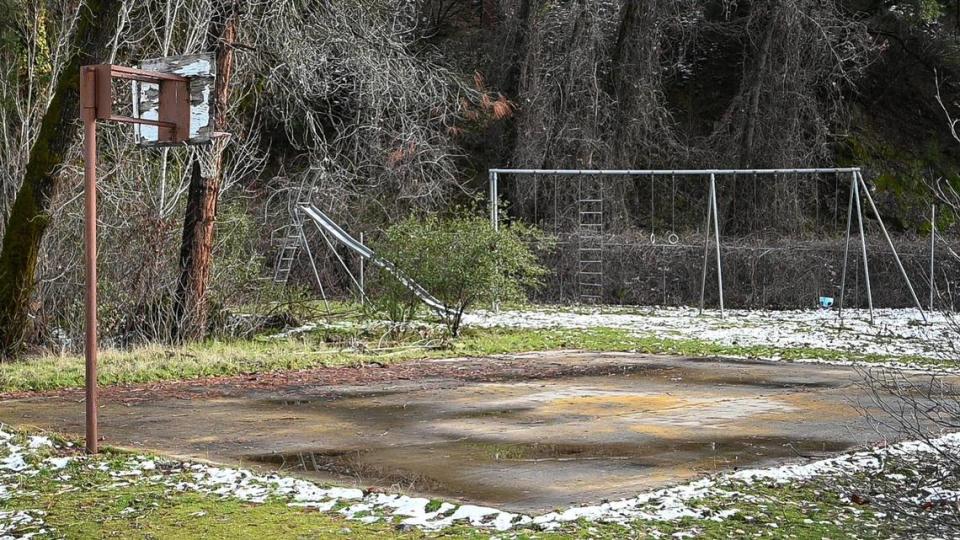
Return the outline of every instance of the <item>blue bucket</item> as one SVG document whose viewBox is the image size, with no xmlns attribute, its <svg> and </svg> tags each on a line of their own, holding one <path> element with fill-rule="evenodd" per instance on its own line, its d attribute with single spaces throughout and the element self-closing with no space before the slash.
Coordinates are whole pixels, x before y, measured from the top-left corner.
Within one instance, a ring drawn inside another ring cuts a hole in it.
<svg viewBox="0 0 960 540">
<path fill-rule="evenodd" d="M 834 298 L 830 297 L 821 296 L 819 299 L 819 305 L 821 309 L 829 309 L 833 307 L 834 303 Z"/>
</svg>

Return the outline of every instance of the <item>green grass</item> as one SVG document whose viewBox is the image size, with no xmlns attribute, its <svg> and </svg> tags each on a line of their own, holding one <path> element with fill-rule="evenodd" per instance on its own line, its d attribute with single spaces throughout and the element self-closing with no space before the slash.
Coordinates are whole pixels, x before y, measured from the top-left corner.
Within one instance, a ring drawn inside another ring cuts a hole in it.
<svg viewBox="0 0 960 540">
<path fill-rule="evenodd" d="M 175 490 L 146 476 L 117 478 L 109 473 L 123 469 L 131 454 L 108 449 L 101 456 L 72 461 L 65 470 L 55 471 L 43 467 L 39 474 L 17 476 L 12 498 L 0 501 L 0 511 L 21 510 L 42 510 L 45 527 L 54 529 L 58 538 L 209 538 L 214 539 L 273 538 L 446 538 L 469 539 L 489 538 L 492 532 L 461 525 L 432 533 L 399 526 L 397 521 L 365 524 L 331 513 L 306 510 L 288 506 L 284 500 L 271 500 L 259 505 L 216 496 Z M 760 536 L 770 538 L 869 538 L 894 536 L 889 524 L 877 516 L 869 506 L 858 506 L 839 496 L 828 478 L 784 485 L 732 484 L 723 488 L 736 493 L 733 497 L 716 496 L 695 502 L 696 506 L 709 508 L 714 516 L 734 508 L 738 511 L 720 520 L 686 518 L 675 521 L 637 521 L 620 525 L 579 521 L 552 532 L 522 529 L 496 536 L 523 539 L 595 538 L 599 539 L 648 538 L 680 532 L 696 532 L 698 537 L 722 539 Z M 62 448 L 43 450 L 30 461 L 36 462 L 56 453 L 70 452 Z M 20 433 L 18 444 L 23 445 L 26 433 Z M 16 533 L 38 532 L 25 527 Z M 442 501 L 434 500 L 430 504 L 437 509 Z"/>
<path fill-rule="evenodd" d="M 490 532 L 474 530 L 461 526 L 429 534 L 418 530 L 402 530 L 391 524 L 363 524 L 325 513 L 305 511 L 288 507 L 282 503 L 249 504 L 194 494 L 169 495 L 156 486 L 124 489 L 122 495 L 114 497 L 108 492 L 74 492 L 52 498 L 46 495 L 40 498 L 46 506 L 46 523 L 64 537 L 77 539 L 124 538 L 192 539 L 291 538 L 448 538 L 469 539 L 490 538 Z M 519 531 L 510 535 L 520 539 L 531 538 L 553 539 L 568 538 L 652 538 L 651 532 L 655 530 L 668 535 L 683 531 L 698 531 L 702 538 L 741 538 L 757 535 L 781 538 L 844 538 L 858 529 L 850 520 L 837 520 L 836 508 L 814 510 L 803 507 L 790 495 L 782 505 L 746 506 L 746 513 L 720 522 L 688 519 L 673 523 L 638 523 L 626 526 L 580 522 L 556 532 Z M 127 508 L 135 508 L 137 512 L 126 515 L 122 513 Z M 825 497 L 819 504 L 829 504 Z"/>
<path fill-rule="evenodd" d="M 741 500 L 732 505 L 726 501 L 703 501 L 718 512 L 734 507 L 740 510 L 735 514 L 719 520 L 685 518 L 674 522 L 663 522 L 652 525 L 655 529 L 668 536 L 680 532 L 697 531 L 697 538 L 718 539 L 759 537 L 773 538 L 830 539 L 845 538 L 884 538 L 892 535 L 888 524 L 879 519 L 870 508 L 859 508 L 840 497 L 821 480 L 774 487 L 756 485 L 746 488 L 742 494 L 750 500 Z"/>
<path fill-rule="evenodd" d="M 208 341 L 177 347 L 153 345 L 127 350 L 107 350 L 100 353 L 98 379 L 101 385 L 131 384 L 307 369 L 328 366 L 357 366 L 366 363 L 389 363 L 426 358 L 473 357 L 544 350 L 575 349 L 602 352 L 633 352 L 701 357 L 726 356 L 796 360 L 812 358 L 841 361 L 855 360 L 873 362 L 894 360 L 936 366 L 937 361 L 920 357 L 896 358 L 823 349 L 798 348 L 788 349 L 760 346 L 730 346 L 692 339 L 673 339 L 631 336 L 626 330 L 605 328 L 550 330 L 495 329 L 467 329 L 459 339 L 451 341 L 416 333 L 385 341 L 380 333 L 354 329 L 323 329 L 297 337 L 277 340 L 260 338 L 246 340 Z M 81 355 L 48 355 L 0 364 L 0 392 L 40 391 L 82 387 L 84 382 L 84 363 Z"/>
<path fill-rule="evenodd" d="M 385 536 L 400 538 L 422 538 L 423 534 L 413 531 L 402 534 L 389 524 L 363 525 L 331 514 L 299 510 L 277 501 L 260 504 L 251 504 L 192 493 L 171 493 L 163 487 L 146 483 L 114 490 L 104 489 L 100 479 L 87 482 L 87 489 L 58 493 L 51 482 L 46 482 L 37 497 L 4 505 L 9 507 L 38 508 L 45 510 L 44 521 L 62 537 L 80 539 L 119 538 L 191 538 L 223 539 L 248 538 L 381 538 Z"/>
</svg>

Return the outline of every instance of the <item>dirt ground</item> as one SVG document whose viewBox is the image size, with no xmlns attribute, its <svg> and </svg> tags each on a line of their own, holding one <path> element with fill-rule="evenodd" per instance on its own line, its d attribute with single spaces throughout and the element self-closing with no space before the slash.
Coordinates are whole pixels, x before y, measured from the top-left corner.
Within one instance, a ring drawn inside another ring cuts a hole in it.
<svg viewBox="0 0 960 540">
<path fill-rule="evenodd" d="M 890 438 L 861 414 L 872 409 L 872 398 L 858 384 L 861 376 L 852 368 L 808 364 L 692 359 L 631 354 L 551 352 L 502 358 L 420 361 L 385 367 L 345 368 L 104 389 L 100 420 L 106 444 L 265 469 L 285 470 L 343 484 L 394 489 L 529 512 L 626 496 L 713 472 L 812 459 Z M 0 407 L 0 421 L 82 435 L 83 393 L 71 391 L 46 394 L 6 395 Z"/>
</svg>

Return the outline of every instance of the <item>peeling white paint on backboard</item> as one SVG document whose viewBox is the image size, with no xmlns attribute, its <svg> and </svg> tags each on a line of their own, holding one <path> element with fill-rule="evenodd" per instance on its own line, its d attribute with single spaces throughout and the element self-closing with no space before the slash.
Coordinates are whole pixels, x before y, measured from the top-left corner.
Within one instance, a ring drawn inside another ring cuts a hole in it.
<svg viewBox="0 0 960 540">
<path fill-rule="evenodd" d="M 213 134 L 212 116 L 213 106 L 213 89 L 216 72 L 216 68 L 212 52 L 203 54 L 185 55 L 145 60 L 141 62 L 140 69 L 176 74 L 190 78 L 190 120 L 189 139 L 186 144 L 201 144 L 209 142 Z M 137 83 L 134 88 L 134 112 L 144 119 L 157 120 L 159 112 L 159 85 L 152 83 Z M 137 125 L 135 133 L 139 144 L 146 146 L 164 146 L 157 142 L 159 132 L 155 126 Z"/>
</svg>

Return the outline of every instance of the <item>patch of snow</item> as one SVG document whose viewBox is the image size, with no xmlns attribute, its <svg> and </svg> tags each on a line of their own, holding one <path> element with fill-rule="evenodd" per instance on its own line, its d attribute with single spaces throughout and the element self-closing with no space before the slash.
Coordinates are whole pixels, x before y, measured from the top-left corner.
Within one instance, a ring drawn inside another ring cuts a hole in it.
<svg viewBox="0 0 960 540">
<path fill-rule="evenodd" d="M 431 501 L 425 498 L 404 496 L 400 496 L 390 501 L 386 502 L 383 506 L 391 508 L 394 515 L 403 516 L 419 517 L 427 514 L 426 507 Z"/>
<path fill-rule="evenodd" d="M 860 310 L 846 310 L 842 326 L 835 311 L 811 310 L 727 310 L 725 319 L 715 310 L 705 310 L 702 316 L 697 309 L 678 307 L 626 308 L 613 306 L 589 310 L 579 309 L 538 309 L 491 312 L 483 310 L 465 314 L 464 324 L 479 327 L 498 327 L 536 329 L 571 329 L 610 328 L 625 330 L 637 337 L 652 337 L 662 339 L 694 339 L 726 346 L 759 346 L 774 349 L 822 349 L 846 353 L 856 357 L 875 355 L 893 359 L 908 356 L 942 360 L 946 355 L 960 356 L 954 334 L 947 317 L 941 313 L 927 313 L 928 323 L 924 323 L 920 312 L 915 309 L 876 309 L 874 324 L 870 324 L 867 312 Z M 810 358 L 810 362 L 833 362 L 824 358 Z M 895 362 L 891 362 L 891 367 L 916 367 Z M 776 352 L 772 350 L 769 359 L 778 360 Z"/>
<path fill-rule="evenodd" d="M 64 468 L 68 465 L 71 460 L 70 457 L 52 457 L 45 460 L 45 463 L 49 464 L 51 469 L 55 470 L 59 470 Z"/>
<path fill-rule="evenodd" d="M 8 446 L 9 454 L 0 461 L 0 469 L 3 469 L 15 472 L 24 471 L 28 466 L 24 458 L 24 454 L 20 452 L 20 447 L 13 445 Z"/>
<path fill-rule="evenodd" d="M 50 438 L 43 436 L 31 436 L 29 438 L 28 447 L 31 449 L 36 449 L 44 447 L 53 447 L 53 443 Z"/>
<path fill-rule="evenodd" d="M 317 324 L 312 323 L 308 323 L 299 327 L 290 328 L 278 333 L 267 336 L 267 339 L 271 339 L 280 340 L 301 334 L 313 331 L 318 327 Z"/>
<path fill-rule="evenodd" d="M 341 513 L 349 518 L 355 518 L 359 514 L 372 512 L 373 508 L 370 504 L 362 503 L 358 503 L 360 504 L 355 504 L 341 510 Z"/>
<path fill-rule="evenodd" d="M 326 490 L 328 496 L 333 498 L 350 500 L 353 499 L 359 499 L 363 498 L 363 491 L 355 488 L 347 488 L 333 487 Z"/>
<path fill-rule="evenodd" d="M 27 510 L 25 511 L 17 510 L 15 511 L 0 511 L 0 540 L 15 539 L 27 539 L 48 532 L 43 528 L 43 521 L 41 517 L 44 512 L 37 510 Z M 35 530 L 29 533 L 20 532 L 23 527 L 28 527 Z"/>
</svg>

